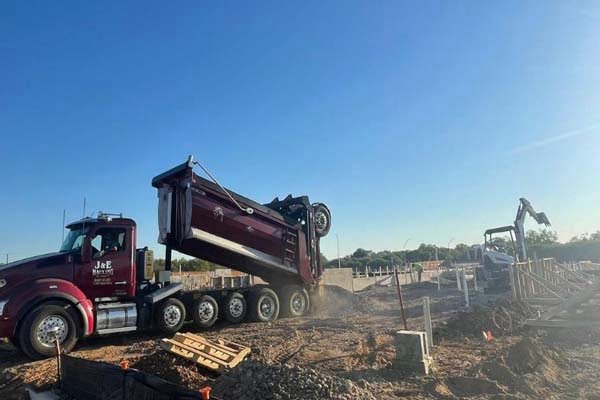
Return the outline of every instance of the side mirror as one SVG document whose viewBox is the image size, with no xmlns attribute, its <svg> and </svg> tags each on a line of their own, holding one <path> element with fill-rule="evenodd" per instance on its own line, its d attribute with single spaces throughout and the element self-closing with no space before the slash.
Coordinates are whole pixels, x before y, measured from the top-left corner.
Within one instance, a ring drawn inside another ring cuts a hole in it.
<svg viewBox="0 0 600 400">
<path fill-rule="evenodd" d="M 91 262 L 91 238 L 87 237 L 85 237 L 81 248 L 81 263 L 87 263 Z"/>
</svg>

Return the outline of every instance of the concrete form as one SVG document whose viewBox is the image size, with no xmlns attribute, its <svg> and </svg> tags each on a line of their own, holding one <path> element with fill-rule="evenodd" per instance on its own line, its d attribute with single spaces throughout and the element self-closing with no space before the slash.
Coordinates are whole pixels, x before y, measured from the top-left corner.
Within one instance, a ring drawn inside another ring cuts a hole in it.
<svg viewBox="0 0 600 400">
<path fill-rule="evenodd" d="M 427 336 L 426 332 L 402 330 L 395 333 L 395 338 L 396 358 L 393 363 L 394 368 L 419 374 L 429 374 L 433 360 L 430 354 L 429 347 L 427 341 Z"/>
</svg>

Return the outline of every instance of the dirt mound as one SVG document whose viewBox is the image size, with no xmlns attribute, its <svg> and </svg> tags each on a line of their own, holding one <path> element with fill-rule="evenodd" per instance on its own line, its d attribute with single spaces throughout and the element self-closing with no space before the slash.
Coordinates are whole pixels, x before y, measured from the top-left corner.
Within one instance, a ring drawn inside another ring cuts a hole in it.
<svg viewBox="0 0 600 400">
<path fill-rule="evenodd" d="M 517 391 L 526 395 L 531 396 L 537 395 L 535 391 L 523 377 L 514 373 L 510 368 L 503 364 L 498 362 L 485 362 L 480 367 L 480 372 L 488 378 L 499 383 L 501 385 L 508 387 L 511 392 Z"/>
<path fill-rule="evenodd" d="M 340 287 L 331 285 L 324 285 L 319 288 L 318 296 L 313 298 L 315 308 L 318 316 L 341 316 L 358 313 L 366 314 L 386 308 L 381 303 L 367 296 L 361 296 Z"/>
<path fill-rule="evenodd" d="M 366 400 L 374 399 L 373 395 L 368 391 L 354 384 L 349 380 L 326 374 L 320 373 L 312 369 L 298 366 L 294 367 L 275 365 L 268 365 L 255 361 L 248 360 L 229 372 L 219 377 L 212 386 L 215 397 L 225 400 L 233 399 L 254 400 L 272 399 L 276 400 L 299 399 L 308 400 L 335 399 L 339 400 L 360 398 Z"/>
<path fill-rule="evenodd" d="M 144 356 L 129 366 L 149 374 L 155 375 L 167 381 L 178 384 L 193 390 L 198 390 L 207 385 L 214 378 L 207 372 L 199 369 L 196 365 L 179 357 L 175 356 L 163 351 L 158 351 L 155 353 Z"/>
<path fill-rule="evenodd" d="M 493 323 L 491 317 L 491 310 L 483 307 L 474 307 L 472 311 L 460 312 L 443 323 L 434 330 L 434 337 L 452 337 L 473 336 L 482 337 L 482 332 L 490 330 L 493 328 Z"/>
<path fill-rule="evenodd" d="M 479 395 L 484 394 L 500 394 L 505 392 L 500 388 L 496 382 L 487 379 L 462 376 L 457 376 L 455 377 L 450 377 L 446 379 L 446 385 L 455 396 L 462 397 Z"/>
<path fill-rule="evenodd" d="M 560 373 L 560 369 L 558 365 L 564 363 L 564 357 L 554 349 L 549 348 L 539 341 L 534 338 L 526 337 L 510 348 L 506 360 L 508 367 L 517 374 L 540 373 L 547 377 L 551 380 L 553 375 Z"/>
<path fill-rule="evenodd" d="M 531 308 L 524 303 L 520 302 L 513 302 L 502 299 L 490 306 L 474 306 L 471 311 L 460 312 L 453 317 L 442 323 L 438 328 L 434 330 L 434 336 L 441 337 L 460 337 L 465 336 L 482 337 L 482 332 L 492 331 L 495 337 L 514 333 L 521 330 L 522 324 L 525 320 L 531 316 L 532 312 Z"/>
<path fill-rule="evenodd" d="M 403 290 L 429 290 L 433 291 L 436 290 L 437 292 L 437 283 L 435 283 L 431 281 L 421 281 L 423 282 L 418 282 L 406 284 L 401 286 Z M 394 281 L 394 285 L 395 287 L 395 283 Z"/>
<path fill-rule="evenodd" d="M 495 381 L 482 378 L 462 376 L 456 376 L 434 381 L 428 385 L 429 392 L 436 398 L 449 399 L 486 395 L 497 395 L 506 394 L 505 390 L 498 385 Z"/>
</svg>

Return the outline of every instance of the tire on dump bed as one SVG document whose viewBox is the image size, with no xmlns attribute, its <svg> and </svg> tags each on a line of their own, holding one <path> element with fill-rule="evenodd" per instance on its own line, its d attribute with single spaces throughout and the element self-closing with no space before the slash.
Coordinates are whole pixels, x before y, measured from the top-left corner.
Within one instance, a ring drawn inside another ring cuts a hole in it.
<svg viewBox="0 0 600 400">
<path fill-rule="evenodd" d="M 322 237 L 327 235 L 331 227 L 331 214 L 328 208 L 325 204 L 321 203 L 313 203 L 314 221 L 315 231 L 318 237 Z"/>
<path fill-rule="evenodd" d="M 268 322 L 276 320 L 279 314 L 280 305 L 278 296 L 273 290 L 265 287 L 263 287 L 252 293 L 250 301 L 250 320 L 257 322 Z"/>
</svg>

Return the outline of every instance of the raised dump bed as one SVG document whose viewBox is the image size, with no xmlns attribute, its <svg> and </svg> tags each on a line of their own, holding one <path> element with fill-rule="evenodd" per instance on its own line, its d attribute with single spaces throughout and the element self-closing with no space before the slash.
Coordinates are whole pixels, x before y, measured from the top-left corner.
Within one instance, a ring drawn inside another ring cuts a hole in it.
<svg viewBox="0 0 600 400">
<path fill-rule="evenodd" d="M 295 283 L 314 284 L 321 275 L 319 238 L 327 234 L 332 220 L 327 206 L 319 203 L 311 204 L 307 196 L 295 197 L 289 196 L 283 200 L 276 198 L 269 204 L 260 204 L 222 187 L 216 180 L 210 181 L 194 173 L 193 168 L 197 164 L 190 155 L 186 162 L 154 178 L 151 184 L 158 189 L 159 205 L 159 242 L 166 245 L 168 250 L 173 249 L 185 254 L 257 276 L 267 282 L 280 284 Z"/>
</svg>

